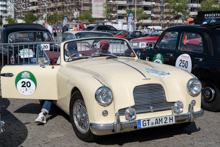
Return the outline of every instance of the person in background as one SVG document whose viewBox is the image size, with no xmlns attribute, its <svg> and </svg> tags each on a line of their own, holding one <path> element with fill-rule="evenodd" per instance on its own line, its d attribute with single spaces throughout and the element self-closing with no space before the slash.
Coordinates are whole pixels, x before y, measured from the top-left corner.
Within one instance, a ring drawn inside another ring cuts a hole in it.
<svg viewBox="0 0 220 147">
<path fill-rule="evenodd" d="M 74 31 L 77 31 L 78 29 L 76 25 L 74 28 Z"/>
<path fill-rule="evenodd" d="M 47 21 L 46 23 L 45 21 L 45 28 L 47 28 L 51 34 L 54 40 L 53 28 L 52 30 L 52 28 Z"/>
<path fill-rule="evenodd" d="M 65 23 L 62 29 L 62 33 L 65 33 L 63 32 L 68 31 L 68 28 Z"/>
</svg>

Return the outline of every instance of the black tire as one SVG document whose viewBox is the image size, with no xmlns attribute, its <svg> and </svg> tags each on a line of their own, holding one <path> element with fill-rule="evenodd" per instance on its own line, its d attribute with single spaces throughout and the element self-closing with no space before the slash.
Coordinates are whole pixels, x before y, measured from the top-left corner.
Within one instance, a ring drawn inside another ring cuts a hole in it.
<svg viewBox="0 0 220 147">
<path fill-rule="evenodd" d="M 220 111 L 220 92 L 216 85 L 213 82 L 209 81 L 202 81 L 202 107 L 207 110 L 212 111 Z"/>
<path fill-rule="evenodd" d="M 86 142 L 96 141 L 95 140 L 97 139 L 97 135 L 96 137 L 91 131 L 90 128 L 89 119 L 88 122 L 88 126 L 86 131 L 82 133 L 82 130 L 78 129 L 82 126 L 79 126 L 79 124 L 77 124 L 77 121 L 74 116 L 74 112 L 75 114 L 76 112 L 74 109 L 74 108 L 80 101 L 80 104 L 84 105 L 85 107 L 84 107 L 86 111 L 87 114 L 87 112 L 86 107 L 84 101 L 82 96 L 80 92 L 79 91 L 75 91 L 72 95 L 70 103 L 70 121 L 77 137 L 82 140 Z M 75 106 L 74 105 L 75 103 Z M 88 115 L 87 116 L 88 118 Z"/>
</svg>

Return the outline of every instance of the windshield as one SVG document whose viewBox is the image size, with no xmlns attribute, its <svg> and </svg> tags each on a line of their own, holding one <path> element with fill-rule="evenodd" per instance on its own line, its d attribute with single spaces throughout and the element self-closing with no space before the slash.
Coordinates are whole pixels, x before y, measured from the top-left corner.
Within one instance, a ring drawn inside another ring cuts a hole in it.
<svg viewBox="0 0 220 147">
<path fill-rule="evenodd" d="M 133 32 L 128 36 L 133 37 L 140 37 L 141 33 L 142 32 L 136 31 Z"/>
<path fill-rule="evenodd" d="M 124 30 L 122 31 L 121 31 L 115 35 L 120 35 L 121 36 L 125 34 L 127 32 Z"/>
<path fill-rule="evenodd" d="M 8 42 L 11 43 L 27 42 L 52 42 L 52 38 L 50 34 L 51 33 L 45 32 L 28 32 L 24 31 L 26 32 L 14 32 L 10 34 L 9 34 L 8 38 Z"/>
<path fill-rule="evenodd" d="M 135 57 L 135 53 L 133 51 L 130 47 L 127 41 L 125 41 L 121 39 L 117 39 L 111 38 L 112 39 L 106 38 L 94 38 L 90 39 L 86 38 L 88 39 L 83 39 L 75 41 L 70 41 L 72 42 L 65 43 L 63 48 L 64 50 L 64 60 L 67 62 L 73 61 L 79 59 L 92 58 L 96 58 L 105 56 L 108 58 L 127 57 Z"/>
<path fill-rule="evenodd" d="M 89 26 L 84 30 L 92 30 L 94 27 L 95 26 Z"/>
<path fill-rule="evenodd" d="M 76 38 L 81 38 L 96 37 L 113 37 L 115 36 L 109 33 L 105 33 L 91 32 L 87 33 L 89 32 L 79 32 L 81 33 L 77 33 L 75 34 Z"/>
<path fill-rule="evenodd" d="M 162 34 L 163 30 L 156 30 L 152 32 L 150 36 L 160 36 Z"/>
</svg>

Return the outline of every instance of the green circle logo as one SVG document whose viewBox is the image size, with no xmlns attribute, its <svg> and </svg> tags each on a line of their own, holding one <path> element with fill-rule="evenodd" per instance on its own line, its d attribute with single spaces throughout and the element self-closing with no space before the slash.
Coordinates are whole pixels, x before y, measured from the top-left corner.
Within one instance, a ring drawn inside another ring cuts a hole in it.
<svg viewBox="0 0 220 147">
<path fill-rule="evenodd" d="M 163 55 L 159 53 L 155 55 L 153 59 L 153 62 L 159 63 L 163 64 L 164 62 Z"/>
<path fill-rule="evenodd" d="M 15 85 L 19 93 L 21 93 L 23 95 L 32 95 L 36 90 L 37 86 L 37 82 L 35 77 L 31 72 L 27 71 L 23 71 L 21 72 L 17 75 L 17 76 L 15 80 Z"/>
</svg>

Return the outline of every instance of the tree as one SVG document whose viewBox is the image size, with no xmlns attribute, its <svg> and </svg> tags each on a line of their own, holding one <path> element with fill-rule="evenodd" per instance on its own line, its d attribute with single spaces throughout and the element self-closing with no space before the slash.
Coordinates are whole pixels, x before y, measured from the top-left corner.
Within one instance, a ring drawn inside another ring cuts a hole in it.
<svg viewBox="0 0 220 147">
<path fill-rule="evenodd" d="M 146 13 L 145 13 L 143 9 L 140 8 L 136 10 L 136 13 L 137 21 L 144 19 L 146 19 L 150 16 Z M 135 18 L 135 10 L 128 10 L 126 11 L 127 17 L 131 11 L 134 15 Z"/>
<path fill-rule="evenodd" d="M 172 15 L 177 19 L 182 18 L 180 17 L 185 18 L 189 15 L 188 7 L 189 9 L 188 2 L 187 0 L 166 0 L 163 2 L 168 3 L 167 7 L 169 10 L 169 11 L 168 15 Z M 178 25 L 178 20 L 177 23 Z"/>
<path fill-rule="evenodd" d="M 9 15 L 5 17 L 5 19 L 8 23 L 9 24 L 13 23 L 17 23 L 16 19 L 14 17 L 13 19 L 11 15 Z"/>
<path fill-rule="evenodd" d="M 220 8 L 220 4 L 218 4 L 218 2 L 214 0 L 206 0 L 207 1 L 203 1 L 201 4 L 201 6 L 199 10 L 204 11 L 208 11 L 219 10 Z"/>
<path fill-rule="evenodd" d="M 61 16 L 57 13 L 57 12 L 53 14 L 48 16 L 47 19 L 47 21 L 51 24 L 53 24 L 60 20 L 62 20 Z"/>
<path fill-rule="evenodd" d="M 32 23 L 40 18 L 39 17 L 39 16 L 34 15 L 34 13 L 30 12 L 26 14 L 25 15 L 25 16 L 21 18 L 27 23 Z"/>
<path fill-rule="evenodd" d="M 103 14 L 106 19 L 109 20 L 111 19 L 110 16 L 112 8 L 112 6 L 111 8 L 108 4 L 108 0 L 105 0 L 105 3 L 103 5 L 104 11 L 103 9 Z"/>
<path fill-rule="evenodd" d="M 0 21 L 0 25 L 4 24 L 3 23 L 1 18 Z"/>
<path fill-rule="evenodd" d="M 79 15 L 78 20 L 82 21 L 86 21 L 84 22 L 89 23 L 87 22 L 92 23 L 96 20 L 93 18 L 92 17 L 92 11 L 90 10 L 85 10 L 87 11 L 82 11 L 81 15 Z"/>
</svg>

